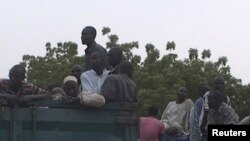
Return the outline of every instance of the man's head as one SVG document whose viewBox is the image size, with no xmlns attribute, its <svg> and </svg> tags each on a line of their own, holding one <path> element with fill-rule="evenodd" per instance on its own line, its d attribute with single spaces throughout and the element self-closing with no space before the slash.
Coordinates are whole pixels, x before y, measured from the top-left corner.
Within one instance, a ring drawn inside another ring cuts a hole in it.
<svg viewBox="0 0 250 141">
<path fill-rule="evenodd" d="M 102 71 L 105 67 L 105 57 L 103 53 L 99 51 L 95 52 L 93 52 L 90 56 L 90 61 L 91 67 L 92 67 L 94 71 L 98 72 Z"/>
<path fill-rule="evenodd" d="M 61 84 L 59 82 L 55 81 L 54 81 L 50 83 L 49 84 L 47 88 L 47 91 L 52 94 L 52 90 L 55 88 L 60 88 L 61 86 Z"/>
<path fill-rule="evenodd" d="M 77 64 L 75 65 L 71 68 L 71 75 L 76 77 L 78 81 L 79 83 L 80 81 L 80 77 L 83 71 L 83 70 L 82 66 L 81 66 Z"/>
<path fill-rule="evenodd" d="M 51 95 L 58 94 L 58 93 L 63 94 L 64 92 L 64 90 L 63 89 L 59 87 L 56 87 L 52 89 L 50 93 Z"/>
<path fill-rule="evenodd" d="M 158 115 L 159 111 L 158 107 L 157 107 L 153 105 L 151 106 L 147 109 L 148 113 L 148 116 L 151 116 L 156 117 Z"/>
<path fill-rule="evenodd" d="M 179 90 L 177 92 L 177 103 L 181 103 L 185 101 L 187 99 L 188 95 L 188 90 L 184 87 L 183 87 L 179 88 Z"/>
<path fill-rule="evenodd" d="M 116 47 L 111 49 L 110 50 L 108 53 L 108 62 L 111 67 L 114 67 L 121 63 L 123 55 L 122 50 L 121 48 Z"/>
<path fill-rule="evenodd" d="M 133 75 L 133 71 L 134 69 L 132 63 L 127 61 L 125 61 L 121 63 L 120 66 L 120 74 L 125 74 L 130 78 L 132 79 Z"/>
<path fill-rule="evenodd" d="M 223 93 L 225 86 L 225 81 L 223 77 L 221 76 L 217 76 L 217 78 L 216 76 L 214 80 L 215 90 L 217 90 Z"/>
<path fill-rule="evenodd" d="M 78 95 L 79 91 L 78 82 L 77 84 L 77 79 L 73 76 L 67 76 L 66 78 L 65 76 L 63 89 L 66 94 L 66 95 L 76 97 Z"/>
<path fill-rule="evenodd" d="M 11 87 L 17 87 L 21 85 L 22 81 L 24 81 L 25 77 L 25 73 L 26 73 L 25 67 L 19 64 L 17 65 L 15 65 L 10 69 L 9 74 L 10 83 Z"/>
<path fill-rule="evenodd" d="M 91 26 L 89 26 L 85 27 L 82 31 L 81 36 L 82 44 L 84 44 L 89 45 L 95 41 L 96 33 L 96 29 L 95 28 Z"/>
<path fill-rule="evenodd" d="M 209 109 L 211 109 L 218 110 L 220 107 L 223 101 L 223 97 L 221 92 L 216 90 L 214 91 L 212 91 L 208 96 L 208 101 Z"/>
<path fill-rule="evenodd" d="M 205 93 L 209 91 L 210 89 L 207 83 L 200 83 L 199 86 L 198 90 L 199 92 L 200 97 L 203 97 Z"/>
</svg>

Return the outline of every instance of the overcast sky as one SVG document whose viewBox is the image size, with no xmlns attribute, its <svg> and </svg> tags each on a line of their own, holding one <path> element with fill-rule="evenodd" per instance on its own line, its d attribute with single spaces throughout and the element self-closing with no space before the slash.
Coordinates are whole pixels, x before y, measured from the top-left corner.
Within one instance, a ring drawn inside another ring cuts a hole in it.
<svg viewBox="0 0 250 141">
<path fill-rule="evenodd" d="M 228 57 L 228 63 L 231 68 L 231 72 L 234 77 L 242 79 L 244 84 L 250 83 L 250 44 L 249 40 L 250 34 L 250 0 L 182 0 L 0 0 L 0 66 L 1 64 L 0 75 L 1 78 L 8 78 L 8 70 L 14 65 L 22 61 L 22 56 L 26 54 L 38 56 L 45 56 L 45 46 L 46 42 L 51 42 L 52 46 L 56 46 L 57 42 L 73 41 L 79 45 L 79 53 L 83 55 L 85 47 L 81 44 L 80 37 L 81 31 L 85 26 L 90 25 L 95 26 L 98 32 L 96 41 L 104 46 L 108 38 L 101 35 L 101 31 L 102 27 L 110 27 L 112 32 L 118 35 L 120 43 L 132 41 L 138 41 L 140 49 L 134 51 L 135 54 L 139 54 L 145 57 L 145 45 L 152 42 L 160 52 L 161 56 L 166 54 L 165 48 L 167 41 L 175 41 L 176 45 L 175 53 L 177 53 L 180 59 L 188 57 L 188 52 L 189 48 L 197 48 L 200 54 L 203 49 L 210 49 L 212 54 L 211 60 L 216 60 L 222 56 Z"/>
</svg>

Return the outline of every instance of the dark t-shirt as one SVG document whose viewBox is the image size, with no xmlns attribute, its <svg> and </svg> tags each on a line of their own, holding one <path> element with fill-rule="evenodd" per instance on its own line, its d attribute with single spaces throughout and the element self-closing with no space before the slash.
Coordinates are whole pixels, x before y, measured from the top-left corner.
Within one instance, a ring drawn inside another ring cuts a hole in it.
<svg viewBox="0 0 250 141">
<path fill-rule="evenodd" d="M 102 86 L 101 93 L 105 98 L 105 99 L 108 103 L 110 101 L 117 102 L 136 102 L 138 101 L 137 96 L 137 87 L 133 80 L 132 80 L 125 75 L 123 74 L 110 74 L 104 82 Z"/>
</svg>

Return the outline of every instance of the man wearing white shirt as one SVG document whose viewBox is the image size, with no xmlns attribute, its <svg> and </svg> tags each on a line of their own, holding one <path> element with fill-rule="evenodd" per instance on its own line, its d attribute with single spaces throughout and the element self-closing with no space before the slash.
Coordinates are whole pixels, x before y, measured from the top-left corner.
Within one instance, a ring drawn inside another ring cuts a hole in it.
<svg viewBox="0 0 250 141">
<path fill-rule="evenodd" d="M 85 94 L 92 93 L 96 93 L 100 94 L 101 88 L 102 85 L 104 81 L 107 77 L 109 72 L 105 67 L 105 56 L 100 52 L 95 52 L 91 54 L 90 58 L 90 62 L 93 69 L 92 69 L 81 74 L 81 77 L 82 93 L 87 93 Z"/>
</svg>

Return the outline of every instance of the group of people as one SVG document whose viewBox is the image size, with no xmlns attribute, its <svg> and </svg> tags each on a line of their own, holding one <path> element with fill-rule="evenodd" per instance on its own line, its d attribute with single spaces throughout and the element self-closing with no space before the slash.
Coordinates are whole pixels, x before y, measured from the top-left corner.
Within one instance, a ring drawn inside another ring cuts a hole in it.
<svg viewBox="0 0 250 141">
<path fill-rule="evenodd" d="M 100 107 L 108 102 L 137 102 L 137 87 L 132 78 L 133 74 L 133 66 L 131 62 L 127 61 L 123 61 L 123 56 L 122 49 L 117 47 L 111 49 L 107 52 L 105 48 L 95 42 L 96 30 L 94 27 L 88 26 L 82 30 L 81 38 L 82 44 L 87 46 L 85 53 L 84 67 L 78 64 L 74 65 L 71 69 L 71 74 L 63 79 L 63 86 L 57 83 L 51 83 L 46 90 L 38 87 L 32 83 L 25 82 L 26 74 L 25 67 L 20 64 L 13 66 L 9 72 L 9 79 L 0 79 L 0 99 L 3 98 L 12 103 L 29 103 L 34 100 L 43 99 L 61 100 L 67 103 L 75 103 L 77 102 L 89 106 Z M 140 118 L 140 141 L 157 141 L 161 140 L 166 141 L 203 141 L 207 139 L 207 127 L 211 124 L 249 124 L 250 117 L 246 117 L 240 122 L 237 114 L 231 106 L 230 100 L 228 96 L 224 94 L 225 81 L 222 76 L 215 77 L 214 88 L 210 89 L 207 83 L 201 83 L 199 87 L 199 98 L 194 102 L 188 98 L 188 90 L 184 87 L 179 88 L 177 92 L 177 97 L 176 101 L 169 102 L 160 119 L 158 119 L 159 109 L 155 105 L 148 107 L 148 116 Z"/>
<path fill-rule="evenodd" d="M 137 87 L 135 83 L 132 79 L 133 71 L 133 67 L 132 63 L 128 61 L 124 61 L 123 56 L 122 49 L 117 47 L 110 49 L 108 53 L 105 48 L 95 42 L 96 34 L 96 29 L 91 26 L 86 26 L 82 31 L 81 36 L 82 44 L 88 46 L 85 50 L 85 54 L 84 67 L 78 64 L 74 65 L 71 69 L 71 74 L 65 77 L 63 81 L 63 87 L 58 83 L 53 82 L 49 85 L 47 89 L 38 88 L 36 85 L 26 82 L 25 83 L 25 78 L 26 71 L 24 66 L 20 64 L 14 66 L 10 69 L 9 74 L 9 79 L 0 79 L 0 98 L 4 98 L 13 103 L 28 103 L 38 99 L 46 99 L 61 100 L 67 103 L 79 102 L 80 103 L 89 106 L 99 107 L 103 105 L 108 102 L 137 102 Z"/>
<path fill-rule="evenodd" d="M 208 136 L 208 125 L 219 125 L 242 124 L 250 124 L 250 116 L 245 117 L 243 120 L 239 121 L 239 117 L 231 106 L 230 98 L 224 93 L 225 85 L 225 79 L 221 76 L 217 76 L 214 80 L 214 88 L 210 89 L 209 85 L 206 83 L 202 83 L 198 86 L 199 98 L 194 102 L 188 98 L 188 90 L 184 87 L 179 88 L 177 92 L 177 97 L 176 101 L 169 102 L 167 106 L 162 114 L 161 119 L 158 119 L 158 114 L 159 110 L 155 105 L 148 107 L 148 117 L 140 117 L 140 141 L 206 141 Z"/>
</svg>

